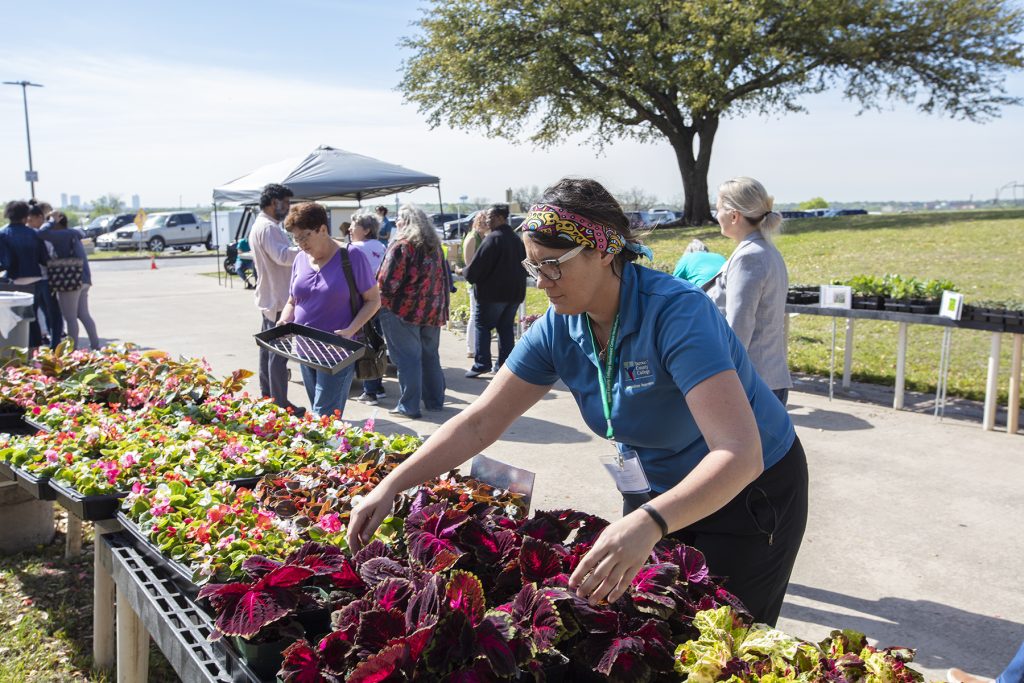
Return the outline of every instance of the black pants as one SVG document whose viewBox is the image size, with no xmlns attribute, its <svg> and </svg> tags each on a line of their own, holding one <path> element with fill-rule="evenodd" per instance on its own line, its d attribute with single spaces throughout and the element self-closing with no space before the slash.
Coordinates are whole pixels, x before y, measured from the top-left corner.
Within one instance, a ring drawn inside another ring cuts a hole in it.
<svg viewBox="0 0 1024 683">
<path fill-rule="evenodd" d="M 489 303 L 477 302 L 476 329 L 476 347 L 474 361 L 472 369 L 479 372 L 486 372 L 497 371 L 504 363 L 515 345 L 514 328 L 515 314 L 519 307 L 518 303 Z M 499 350 L 497 362 L 492 365 L 491 344 L 491 330 L 497 331 Z"/>
<path fill-rule="evenodd" d="M 777 621 L 806 525 L 808 510 L 808 479 L 806 457 L 798 437 L 791 448 L 781 460 L 764 472 L 722 508 L 704 519 L 674 533 L 672 537 L 698 549 L 704 554 L 711 574 L 724 578 L 724 586 L 744 603 L 756 621 L 774 626 Z M 629 494 L 624 497 L 624 514 L 631 512 L 651 498 L 650 494 Z"/>
</svg>

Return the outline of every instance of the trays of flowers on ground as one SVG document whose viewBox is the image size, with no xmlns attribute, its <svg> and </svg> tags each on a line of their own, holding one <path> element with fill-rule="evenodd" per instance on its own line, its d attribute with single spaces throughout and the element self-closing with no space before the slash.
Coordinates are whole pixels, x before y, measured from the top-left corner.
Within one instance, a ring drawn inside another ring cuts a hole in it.
<svg viewBox="0 0 1024 683">
<path fill-rule="evenodd" d="M 365 345 L 337 335 L 295 323 L 288 323 L 254 335 L 258 344 L 272 352 L 307 366 L 334 374 L 350 366 L 365 354 Z"/>
</svg>

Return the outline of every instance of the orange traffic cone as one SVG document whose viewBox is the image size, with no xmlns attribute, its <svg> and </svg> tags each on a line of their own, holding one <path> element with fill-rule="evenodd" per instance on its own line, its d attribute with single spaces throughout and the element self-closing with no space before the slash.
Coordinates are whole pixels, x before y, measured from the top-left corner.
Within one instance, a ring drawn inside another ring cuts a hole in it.
<svg viewBox="0 0 1024 683">
<path fill-rule="evenodd" d="M 156 256 L 151 256 L 151 265 L 150 270 L 154 270 L 158 269 L 156 264 L 155 257 Z"/>
</svg>

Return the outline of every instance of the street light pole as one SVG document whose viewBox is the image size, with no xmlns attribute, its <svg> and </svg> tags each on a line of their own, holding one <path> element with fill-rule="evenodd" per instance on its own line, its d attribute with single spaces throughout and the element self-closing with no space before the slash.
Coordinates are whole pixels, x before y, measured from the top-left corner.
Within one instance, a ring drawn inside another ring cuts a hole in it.
<svg viewBox="0 0 1024 683">
<path fill-rule="evenodd" d="M 23 100 L 28 153 L 29 169 L 26 175 L 26 179 L 30 182 L 31 198 L 34 199 L 35 195 L 34 185 L 37 177 L 33 167 L 28 111 L 27 106 L 27 87 L 43 87 L 42 85 L 23 80 L 16 82 L 4 82 L 4 84 L 21 86 L 23 91 Z"/>
</svg>

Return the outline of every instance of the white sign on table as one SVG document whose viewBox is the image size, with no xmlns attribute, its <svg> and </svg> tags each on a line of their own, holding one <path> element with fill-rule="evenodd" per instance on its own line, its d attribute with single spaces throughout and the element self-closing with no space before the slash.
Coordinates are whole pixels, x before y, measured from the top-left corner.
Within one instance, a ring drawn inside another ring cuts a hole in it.
<svg viewBox="0 0 1024 683">
<path fill-rule="evenodd" d="M 961 319 L 963 303 L 963 294 L 947 290 L 943 292 L 940 308 L 939 316 L 957 320 Z"/>
<path fill-rule="evenodd" d="M 852 288 L 849 286 L 835 285 L 820 285 L 820 307 L 826 308 L 849 309 L 852 307 Z"/>
</svg>

